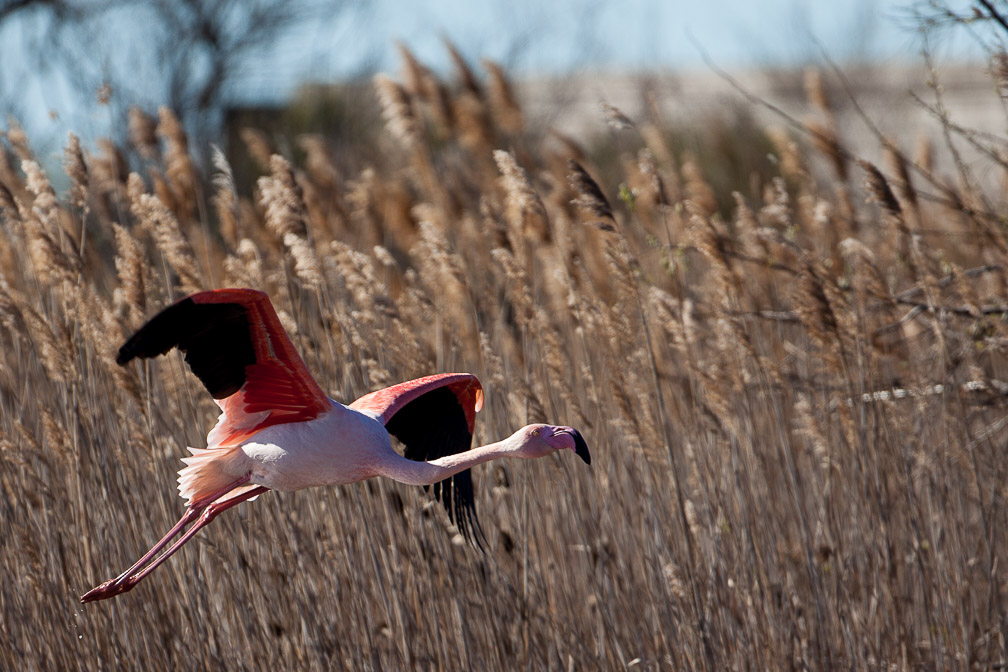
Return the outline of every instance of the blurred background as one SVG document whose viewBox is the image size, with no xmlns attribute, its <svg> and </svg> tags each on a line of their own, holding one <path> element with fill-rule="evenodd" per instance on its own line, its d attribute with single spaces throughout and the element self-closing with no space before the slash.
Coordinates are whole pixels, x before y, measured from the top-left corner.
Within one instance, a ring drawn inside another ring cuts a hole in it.
<svg viewBox="0 0 1008 672">
<path fill-rule="evenodd" d="M 194 138 L 198 155 L 206 141 L 227 137 L 227 120 L 237 114 L 318 104 L 329 86 L 368 82 L 372 73 L 397 70 L 399 42 L 439 76 L 453 69 L 449 43 L 472 65 L 486 58 L 503 67 L 514 80 L 533 119 L 549 124 L 562 116 L 565 132 L 579 132 L 587 118 L 595 123 L 599 99 L 634 108 L 640 100 L 641 79 L 649 78 L 649 91 L 687 110 L 703 111 L 723 82 L 713 75 L 708 63 L 745 75 L 744 80 L 764 93 L 785 93 L 801 81 L 786 75 L 828 58 L 848 68 L 879 71 L 903 93 L 908 82 L 921 80 L 907 69 L 921 65 L 920 51 L 927 45 L 940 60 L 961 63 L 984 58 L 985 21 L 962 30 L 961 18 L 971 19 L 976 3 L 899 0 L 776 0 L 754 3 L 743 0 L 717 0 L 702 3 L 664 0 L 560 0 L 549 4 L 526 0 L 473 3 L 456 0 L 425 2 L 333 0 L 253 0 L 1 0 L 0 9 L 0 109 L 3 118 L 16 117 L 41 154 L 57 156 L 69 130 L 89 144 L 103 136 L 117 140 L 130 105 L 152 113 L 162 104 L 174 109 Z M 941 29 L 951 22 L 959 26 L 954 32 Z M 688 77 L 688 89 L 673 73 Z M 320 114 L 331 123 L 333 110 Z"/>
<path fill-rule="evenodd" d="M 136 669 L 987 670 L 1008 668 L 1008 262 L 1008 0 L 495 2 L 269 2 L 259 0 L 0 0 L 0 530 L 0 643 L 0 669 Z M 81 609 L 79 595 L 144 552 L 181 514 L 173 485 L 185 446 L 201 446 L 219 411 L 175 354 L 143 368 L 117 366 L 115 349 L 159 307 L 193 291 L 224 285 L 264 289 L 320 385 L 340 400 L 437 371 L 472 371 L 487 385 L 475 442 L 494 441 L 529 421 L 563 422 L 582 429 L 595 457 L 590 469 L 560 457 L 478 469 L 476 493 L 490 550 L 474 553 L 423 491 L 381 480 L 270 496 L 222 517 L 129 596 Z"/>
</svg>

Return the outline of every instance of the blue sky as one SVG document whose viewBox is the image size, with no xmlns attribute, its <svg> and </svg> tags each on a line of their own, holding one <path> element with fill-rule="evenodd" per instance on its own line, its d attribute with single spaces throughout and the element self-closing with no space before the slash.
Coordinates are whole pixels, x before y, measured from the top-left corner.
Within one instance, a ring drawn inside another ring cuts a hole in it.
<svg viewBox="0 0 1008 672">
<path fill-rule="evenodd" d="M 702 63 L 697 44 L 725 66 L 734 67 L 766 63 L 790 64 L 815 57 L 817 40 L 838 60 L 860 59 L 875 60 L 914 55 L 918 47 L 907 17 L 914 0 L 622 0 L 618 2 L 591 0 L 476 2 L 461 0 L 432 0 L 425 2 L 377 0 L 358 16 L 365 17 L 366 28 L 350 36 L 353 53 L 381 50 L 398 38 L 407 42 L 426 61 L 443 61 L 439 36 L 446 33 L 466 52 L 476 51 L 499 60 L 515 59 L 515 64 L 533 71 L 550 70 L 561 72 L 586 66 L 631 69 L 654 67 L 699 67 Z"/>
<path fill-rule="evenodd" d="M 601 68 L 614 71 L 703 67 L 702 50 L 724 67 L 735 68 L 768 65 L 792 65 L 818 58 L 819 43 L 838 61 L 915 59 L 919 46 L 905 13 L 912 0 L 624 0 L 617 2 L 586 0 L 479 2 L 460 0 L 432 0 L 425 2 L 374 0 L 329 24 L 320 23 L 299 36 L 297 43 L 282 44 L 266 59 L 276 71 L 265 88 L 276 91 L 274 84 L 291 79 L 289 69 L 319 80 L 337 79 L 369 67 L 396 70 L 395 41 L 404 41 L 422 61 L 438 70 L 449 68 L 441 37 L 448 36 L 468 58 L 490 58 L 506 65 L 512 72 L 560 74 Z M 310 66 L 305 68 L 305 55 L 311 51 Z"/>
<path fill-rule="evenodd" d="M 230 88 L 231 99 L 245 103 L 279 103 L 303 82 L 332 82 L 376 70 L 398 72 L 397 40 L 406 43 L 421 60 L 438 71 L 449 71 L 449 62 L 441 40 L 445 35 L 474 63 L 486 57 L 504 64 L 513 76 L 576 73 L 603 69 L 611 72 L 703 68 L 703 51 L 720 66 L 730 69 L 771 66 L 790 66 L 818 60 L 820 45 L 836 62 L 919 62 L 920 42 L 913 31 L 907 8 L 920 0 L 556 0 L 545 2 L 538 0 L 360 0 L 354 7 L 303 27 L 261 55 Z M 27 129 L 66 137 L 64 128 L 88 137 L 98 134 L 113 120 L 90 98 L 72 96 L 68 83 L 35 76 L 32 63 L 23 63 L 21 40 L 31 39 L 32 22 L 0 30 L 0 59 L 8 79 L 22 73 L 16 110 L 0 108 L 0 120 L 15 110 Z M 136 80 L 143 84 L 142 43 L 128 17 L 108 31 L 108 38 L 89 45 L 84 57 L 105 68 L 137 71 Z M 946 41 L 945 48 L 956 55 L 975 54 Z M 152 108 L 160 102 L 153 87 L 145 105 Z"/>
</svg>

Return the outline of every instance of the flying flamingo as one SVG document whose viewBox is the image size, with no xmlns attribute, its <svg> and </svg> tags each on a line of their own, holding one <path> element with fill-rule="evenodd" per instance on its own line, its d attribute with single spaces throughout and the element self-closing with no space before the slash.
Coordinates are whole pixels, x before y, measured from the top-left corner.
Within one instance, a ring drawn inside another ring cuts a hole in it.
<svg viewBox="0 0 1008 672">
<path fill-rule="evenodd" d="M 192 448 L 179 475 L 179 494 L 187 500 L 187 509 L 175 526 L 127 571 L 84 594 L 82 603 L 108 598 L 129 591 L 224 510 L 271 490 L 295 490 L 314 486 L 346 484 L 381 475 L 410 485 L 432 486 L 456 526 L 469 540 L 474 529 L 479 532 L 469 468 L 491 460 L 506 457 L 535 458 L 568 448 L 590 465 L 590 453 L 580 433 L 572 427 L 537 424 L 527 425 L 501 441 L 470 449 L 475 417 L 483 402 L 482 387 L 475 376 L 465 373 L 436 374 L 372 392 L 345 406 L 328 398 L 311 375 L 284 330 L 266 293 L 248 289 L 224 289 L 196 293 L 169 306 L 142 326 L 119 350 L 116 363 L 125 365 L 136 357 L 151 358 L 177 348 L 223 412 L 207 437 L 207 449 Z M 404 457 L 392 448 L 390 435 L 405 444 Z"/>
</svg>

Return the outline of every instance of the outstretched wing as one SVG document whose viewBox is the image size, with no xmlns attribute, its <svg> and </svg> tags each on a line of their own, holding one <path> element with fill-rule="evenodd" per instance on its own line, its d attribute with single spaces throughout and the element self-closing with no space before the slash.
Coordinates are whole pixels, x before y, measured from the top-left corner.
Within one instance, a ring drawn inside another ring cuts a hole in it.
<svg viewBox="0 0 1008 672">
<path fill-rule="evenodd" d="M 149 358 L 163 354 L 176 347 L 184 353 L 186 362 L 224 412 L 208 439 L 210 447 L 223 447 L 237 444 L 267 426 L 313 419 L 330 407 L 330 401 L 315 381 L 285 332 L 267 295 L 252 289 L 222 289 L 193 294 L 167 307 L 141 327 L 120 349 L 116 361 L 123 366 L 136 357 Z"/>
<path fill-rule="evenodd" d="M 470 448 L 476 412 L 483 406 L 483 394 L 481 386 L 476 376 L 464 373 L 434 375 L 403 383 L 367 394 L 353 402 L 350 407 L 373 415 L 383 422 L 387 430 L 405 445 L 404 457 L 416 461 L 429 461 L 447 455 L 460 453 Z M 483 534 L 476 515 L 472 479 L 469 469 L 433 485 L 433 495 L 443 504 L 451 520 L 464 537 L 478 545 Z"/>
</svg>

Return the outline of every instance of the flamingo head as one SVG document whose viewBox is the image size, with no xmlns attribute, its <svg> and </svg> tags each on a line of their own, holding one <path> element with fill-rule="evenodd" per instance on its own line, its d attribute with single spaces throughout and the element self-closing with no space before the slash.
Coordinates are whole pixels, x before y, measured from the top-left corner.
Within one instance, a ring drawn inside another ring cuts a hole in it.
<svg viewBox="0 0 1008 672">
<path fill-rule="evenodd" d="M 579 431 L 571 427 L 540 424 L 533 424 L 519 429 L 511 438 L 515 446 L 515 455 L 524 458 L 538 458 L 559 450 L 570 449 L 587 464 L 591 464 L 591 457 L 586 443 Z"/>
</svg>

